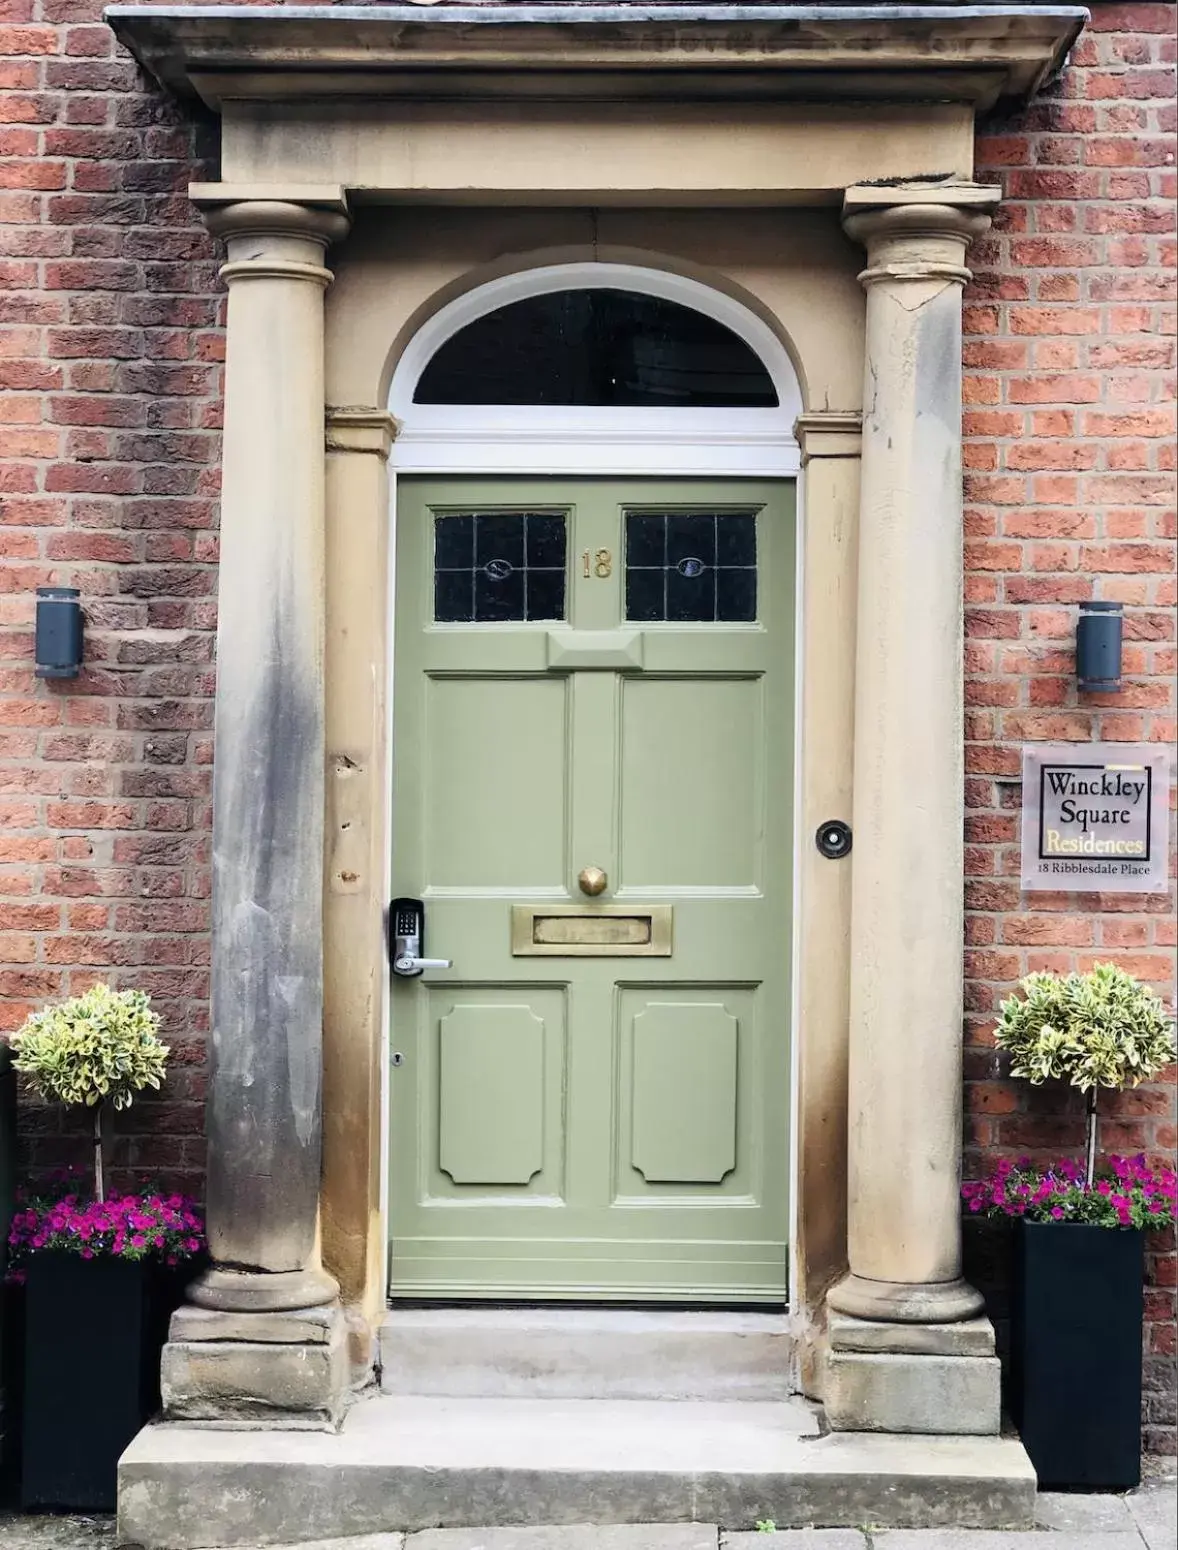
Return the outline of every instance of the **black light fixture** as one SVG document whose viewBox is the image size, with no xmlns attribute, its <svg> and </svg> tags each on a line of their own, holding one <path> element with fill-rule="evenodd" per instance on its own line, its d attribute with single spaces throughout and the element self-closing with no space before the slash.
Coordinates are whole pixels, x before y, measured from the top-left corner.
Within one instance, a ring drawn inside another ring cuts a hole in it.
<svg viewBox="0 0 1178 1550">
<path fill-rule="evenodd" d="M 35 638 L 35 675 L 40 678 L 57 679 L 72 678 L 78 675 L 83 657 L 83 623 L 78 588 L 60 586 L 37 587 Z"/>
<path fill-rule="evenodd" d="M 1076 635 L 1076 670 L 1079 689 L 1083 691 L 1116 691 L 1121 689 L 1123 620 L 1121 602 L 1086 601 L 1080 603 Z"/>
</svg>

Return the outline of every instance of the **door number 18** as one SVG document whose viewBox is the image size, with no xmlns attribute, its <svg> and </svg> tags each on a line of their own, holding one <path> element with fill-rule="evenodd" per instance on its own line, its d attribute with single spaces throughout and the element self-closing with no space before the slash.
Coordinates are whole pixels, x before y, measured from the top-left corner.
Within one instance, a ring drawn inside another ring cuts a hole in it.
<svg viewBox="0 0 1178 1550">
<path fill-rule="evenodd" d="M 590 579 L 593 575 L 600 579 L 608 578 L 612 572 L 612 554 L 610 550 L 601 548 L 592 553 L 589 549 L 582 552 L 582 571 L 584 579 Z"/>
</svg>

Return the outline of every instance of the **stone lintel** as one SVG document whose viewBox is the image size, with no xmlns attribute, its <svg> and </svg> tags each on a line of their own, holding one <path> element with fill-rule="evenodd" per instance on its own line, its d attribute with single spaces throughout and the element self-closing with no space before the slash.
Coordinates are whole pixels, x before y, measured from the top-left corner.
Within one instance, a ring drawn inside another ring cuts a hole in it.
<svg viewBox="0 0 1178 1550">
<path fill-rule="evenodd" d="M 828 1338 L 830 1351 L 847 1352 L 989 1358 L 996 1352 L 993 1326 L 988 1318 L 980 1317 L 952 1323 L 907 1324 L 859 1319 L 832 1311 L 828 1318 Z"/>
<path fill-rule="evenodd" d="M 861 455 L 862 431 L 862 415 L 856 411 L 810 411 L 798 416 L 793 429 L 805 462 L 815 458 L 857 458 Z"/>
<path fill-rule="evenodd" d="M 997 1436 L 1000 1430 L 1000 1364 L 996 1356 L 984 1357 L 884 1352 L 867 1353 L 832 1350 L 828 1358 L 823 1401 L 826 1418 L 834 1432 L 872 1432 L 953 1436 Z"/>
<path fill-rule="evenodd" d="M 329 407 L 326 414 L 326 451 L 331 452 L 370 454 L 387 460 L 399 426 L 394 417 L 386 411 L 368 407 Z"/>
</svg>

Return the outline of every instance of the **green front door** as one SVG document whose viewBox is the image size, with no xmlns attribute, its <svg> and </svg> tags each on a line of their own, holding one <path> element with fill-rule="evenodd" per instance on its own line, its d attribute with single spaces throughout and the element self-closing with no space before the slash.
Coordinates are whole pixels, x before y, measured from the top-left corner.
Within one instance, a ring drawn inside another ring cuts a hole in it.
<svg viewBox="0 0 1178 1550">
<path fill-rule="evenodd" d="M 454 964 L 392 985 L 390 1288 L 393 1297 L 781 1302 L 787 1285 L 794 531 L 793 486 L 780 482 L 453 478 L 401 480 L 397 496 L 393 893 L 426 901 L 425 954 Z"/>
</svg>

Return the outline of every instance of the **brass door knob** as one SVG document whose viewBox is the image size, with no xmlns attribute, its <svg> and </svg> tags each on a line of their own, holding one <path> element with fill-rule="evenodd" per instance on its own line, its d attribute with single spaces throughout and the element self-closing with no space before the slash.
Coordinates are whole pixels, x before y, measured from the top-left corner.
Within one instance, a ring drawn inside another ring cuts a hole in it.
<svg viewBox="0 0 1178 1550">
<path fill-rule="evenodd" d="M 582 892 L 589 896 L 598 896 L 607 888 L 608 880 L 606 872 L 595 866 L 589 866 L 580 871 L 577 881 Z"/>
</svg>

